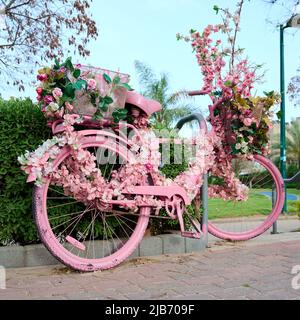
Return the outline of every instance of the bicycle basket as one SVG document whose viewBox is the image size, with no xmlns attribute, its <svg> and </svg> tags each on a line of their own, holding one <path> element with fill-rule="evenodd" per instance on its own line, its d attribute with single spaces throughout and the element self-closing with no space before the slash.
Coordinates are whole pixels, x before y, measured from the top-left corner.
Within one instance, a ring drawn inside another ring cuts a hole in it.
<svg viewBox="0 0 300 320">
<path fill-rule="evenodd" d="M 128 90 L 122 86 L 118 86 L 113 88 L 113 83 L 110 84 L 105 81 L 104 76 L 105 75 L 109 76 L 112 80 L 112 81 L 118 77 L 120 78 L 120 84 L 128 83 L 130 80 L 130 75 L 122 73 L 90 66 L 80 66 L 81 74 L 81 78 L 92 79 L 96 80 L 97 86 L 96 88 L 99 92 L 101 97 L 109 96 L 115 101 L 109 106 L 109 110 L 103 114 L 105 119 L 111 119 L 113 113 L 116 108 L 121 109 L 125 107 L 126 98 Z M 74 110 L 71 112 L 82 115 L 93 116 L 97 110 L 97 109 L 91 102 L 89 94 L 84 91 L 77 90 L 75 94 L 76 98 L 73 104 Z"/>
</svg>

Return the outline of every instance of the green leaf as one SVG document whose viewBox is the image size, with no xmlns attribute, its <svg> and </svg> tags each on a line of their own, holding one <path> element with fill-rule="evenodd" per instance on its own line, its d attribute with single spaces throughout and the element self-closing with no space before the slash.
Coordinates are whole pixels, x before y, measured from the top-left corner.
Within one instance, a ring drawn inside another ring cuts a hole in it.
<svg viewBox="0 0 300 320">
<path fill-rule="evenodd" d="M 72 72 L 74 72 L 75 69 L 72 62 L 72 58 L 71 57 L 67 58 L 67 59 L 63 65 Z"/>
<path fill-rule="evenodd" d="M 81 79 L 79 79 L 74 85 L 75 90 L 79 90 L 86 89 L 87 87 L 87 82 L 85 80 Z"/>
<path fill-rule="evenodd" d="M 63 105 L 65 102 L 69 102 L 69 103 L 73 102 L 74 99 L 64 94 L 60 99 L 60 101 Z"/>
<path fill-rule="evenodd" d="M 104 72 L 103 76 L 104 80 L 109 84 L 113 83 L 112 82 L 112 79 L 106 74 Z"/>
<path fill-rule="evenodd" d="M 109 105 L 111 105 L 114 101 L 111 97 L 107 96 L 103 97 L 100 97 L 100 102 L 98 106 L 98 110 L 99 109 L 104 112 L 107 112 L 109 107 Z"/>
<path fill-rule="evenodd" d="M 220 9 L 216 4 L 213 8 L 214 12 L 215 10 L 217 15 L 218 14 L 220 10 Z"/>
<path fill-rule="evenodd" d="M 114 119 L 115 123 L 121 122 L 119 121 L 121 120 L 125 120 L 127 118 L 128 114 L 128 110 L 124 109 L 116 109 L 113 113 L 112 115 Z"/>
<path fill-rule="evenodd" d="M 232 82 L 231 81 L 227 81 L 223 84 L 227 87 L 232 87 Z"/>
<path fill-rule="evenodd" d="M 275 93 L 275 91 L 265 92 L 264 90 L 264 94 L 268 97 L 273 97 Z"/>
<path fill-rule="evenodd" d="M 102 99 L 105 103 L 109 105 L 113 103 L 115 101 L 111 98 L 112 97 L 106 96 L 103 98 Z"/>
<path fill-rule="evenodd" d="M 55 63 L 54 70 L 59 70 L 60 68 L 60 62 L 56 57 L 55 59 Z"/>
<path fill-rule="evenodd" d="M 74 78 L 78 79 L 79 78 L 81 74 L 81 70 L 79 69 L 75 69 L 75 71 L 73 73 Z"/>
<path fill-rule="evenodd" d="M 128 91 L 133 91 L 133 89 L 130 85 L 126 83 L 122 83 L 121 85 L 120 83 L 120 87 L 126 88 Z"/>
<path fill-rule="evenodd" d="M 282 116 L 282 111 L 278 111 L 280 112 L 276 112 L 278 113 L 276 114 L 279 120 L 281 120 Z"/>
<path fill-rule="evenodd" d="M 215 109 L 214 112 L 214 116 L 216 117 L 220 115 L 220 111 L 217 109 Z"/>
<path fill-rule="evenodd" d="M 64 89 L 63 91 L 66 96 L 71 98 L 74 99 L 75 97 L 75 89 L 72 83 L 69 83 Z"/>
<path fill-rule="evenodd" d="M 120 76 L 116 76 L 113 81 L 114 84 L 117 85 L 119 84 L 121 80 Z"/>
<path fill-rule="evenodd" d="M 192 34 L 196 33 L 198 31 L 194 29 L 191 29 L 190 32 Z"/>
<path fill-rule="evenodd" d="M 99 109 L 104 112 L 107 112 L 109 108 L 109 105 L 107 104 L 103 101 L 99 103 L 98 108 Z"/>
<path fill-rule="evenodd" d="M 91 93 L 90 94 L 90 99 L 92 104 L 96 107 L 96 105 L 97 95 L 93 92 Z"/>
<path fill-rule="evenodd" d="M 103 118 L 103 116 L 101 112 L 99 111 L 98 111 L 94 114 L 93 119 L 94 120 L 102 120 Z"/>
</svg>

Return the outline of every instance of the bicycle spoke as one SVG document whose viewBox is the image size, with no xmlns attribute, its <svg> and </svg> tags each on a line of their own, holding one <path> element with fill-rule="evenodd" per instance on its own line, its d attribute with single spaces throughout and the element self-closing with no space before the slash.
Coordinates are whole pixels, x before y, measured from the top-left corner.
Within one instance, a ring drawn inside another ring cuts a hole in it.
<svg viewBox="0 0 300 320">
<path fill-rule="evenodd" d="M 67 189 L 54 184 L 48 186 L 47 205 L 48 222 L 57 241 L 64 249 L 64 259 L 68 259 L 65 251 L 69 252 L 69 256 L 72 261 L 82 261 L 83 264 L 90 260 L 90 266 L 94 266 L 105 258 L 108 258 L 119 251 L 123 251 L 123 255 L 126 256 L 127 244 L 136 232 L 136 228 L 148 223 L 149 213 L 150 208 L 141 208 L 140 211 L 134 212 L 121 208 L 116 204 L 110 209 L 104 210 L 99 208 L 101 198 L 91 201 L 87 204 L 82 201 L 77 201 L 76 197 L 66 196 Z M 99 175 L 108 183 L 111 181 L 113 172 L 120 172 L 126 162 L 119 162 L 120 156 L 118 152 L 108 151 L 105 145 L 103 147 L 89 146 L 85 150 L 95 155 L 95 166 L 99 171 Z M 71 157 L 64 159 L 58 167 L 58 171 L 62 167 L 70 172 L 77 165 L 71 161 L 77 161 Z M 106 157 L 108 162 L 102 165 L 102 160 Z M 85 178 L 80 175 L 80 180 L 84 184 Z M 118 200 L 115 197 L 111 200 Z"/>
</svg>

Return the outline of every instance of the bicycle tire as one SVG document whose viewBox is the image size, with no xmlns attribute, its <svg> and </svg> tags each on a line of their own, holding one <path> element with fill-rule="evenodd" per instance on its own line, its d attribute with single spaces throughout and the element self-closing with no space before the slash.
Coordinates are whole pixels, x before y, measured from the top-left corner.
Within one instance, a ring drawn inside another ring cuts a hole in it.
<svg viewBox="0 0 300 320">
<path fill-rule="evenodd" d="M 269 215 L 267 215 L 265 220 L 257 226 L 248 230 L 244 232 L 235 232 L 224 230 L 213 222 L 209 222 L 208 229 L 209 233 L 216 237 L 220 239 L 232 241 L 244 241 L 252 239 L 264 233 L 271 228 L 274 223 L 278 218 L 282 211 L 284 203 L 285 195 L 284 181 L 277 167 L 268 159 L 260 155 L 254 155 L 254 161 L 265 168 L 270 174 L 272 178 L 275 187 L 276 195 L 276 200 L 272 209 Z"/>
<path fill-rule="evenodd" d="M 33 212 L 38 232 L 41 240 L 50 253 L 59 261 L 72 269 L 84 272 L 94 272 L 94 271 L 110 269 L 118 265 L 130 256 L 135 250 L 141 241 L 147 228 L 151 209 L 147 207 L 139 208 L 139 214 L 136 225 L 131 236 L 129 237 L 127 242 L 120 248 L 107 257 L 103 257 L 96 259 L 86 258 L 75 255 L 66 248 L 66 246 L 61 243 L 61 239 L 58 239 L 54 233 L 50 223 L 47 211 L 47 194 L 51 183 L 51 179 L 47 179 L 42 186 L 35 188 L 33 199 Z M 97 141 L 97 137 L 87 137 L 82 144 L 82 148 L 104 148 L 109 147 L 102 141 Z M 57 169 L 61 163 L 70 156 L 70 149 L 68 148 L 63 149 L 54 162 L 54 169 Z M 121 145 L 117 145 L 117 147 L 112 151 L 126 159 L 126 153 L 127 149 Z M 109 148 L 113 148 L 110 144 Z"/>
</svg>

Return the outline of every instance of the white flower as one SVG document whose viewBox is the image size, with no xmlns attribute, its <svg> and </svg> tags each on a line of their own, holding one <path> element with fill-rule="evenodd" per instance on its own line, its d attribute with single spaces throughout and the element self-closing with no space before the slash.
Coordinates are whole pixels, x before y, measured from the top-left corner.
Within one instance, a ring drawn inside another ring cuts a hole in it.
<svg viewBox="0 0 300 320">
<path fill-rule="evenodd" d="M 26 166 L 24 165 L 28 165 L 29 162 L 28 157 L 24 156 L 26 155 L 20 155 L 22 156 L 18 157 L 18 161 L 21 165 Z"/>
<path fill-rule="evenodd" d="M 54 112 L 58 111 L 60 107 L 59 106 L 57 103 L 53 102 L 52 102 L 48 105 L 47 110 L 49 112 Z"/>
</svg>

